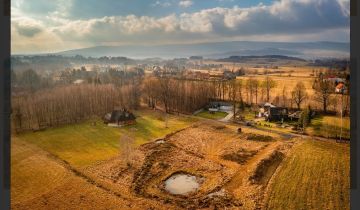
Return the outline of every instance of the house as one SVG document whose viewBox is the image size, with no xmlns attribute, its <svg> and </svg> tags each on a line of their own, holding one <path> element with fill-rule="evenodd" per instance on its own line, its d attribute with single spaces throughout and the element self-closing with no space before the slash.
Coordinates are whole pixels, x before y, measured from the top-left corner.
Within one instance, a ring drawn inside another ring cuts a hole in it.
<svg viewBox="0 0 360 210">
<path fill-rule="evenodd" d="M 111 113 L 107 113 L 104 117 L 104 123 L 107 124 L 128 125 L 135 124 L 136 122 L 135 120 L 136 118 L 133 113 L 130 112 L 125 109 L 121 109 L 123 110 L 113 110 Z"/>
<path fill-rule="evenodd" d="M 346 93 L 347 88 L 346 87 L 344 83 L 343 82 L 339 82 L 336 86 L 335 89 L 335 93 L 341 93 L 339 94 L 343 93 Z"/>
<path fill-rule="evenodd" d="M 263 107 L 265 112 L 268 112 L 270 108 L 275 108 L 276 106 L 271 103 L 267 102 L 263 105 Z"/>
<path fill-rule="evenodd" d="M 257 117 L 263 117 L 267 118 L 268 116 L 269 109 L 270 107 L 275 108 L 276 106 L 269 102 L 267 102 L 263 104 L 262 107 L 259 108 L 259 113 L 258 111 Z"/>
<path fill-rule="evenodd" d="M 269 107 L 266 118 L 266 120 L 271 121 L 283 121 L 288 119 L 288 110 L 287 108 L 277 107 Z"/>
</svg>

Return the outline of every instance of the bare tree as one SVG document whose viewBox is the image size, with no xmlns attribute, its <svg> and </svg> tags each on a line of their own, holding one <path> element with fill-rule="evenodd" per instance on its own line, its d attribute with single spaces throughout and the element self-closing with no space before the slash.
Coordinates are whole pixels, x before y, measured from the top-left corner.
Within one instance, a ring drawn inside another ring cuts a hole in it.
<svg viewBox="0 0 360 210">
<path fill-rule="evenodd" d="M 286 101 L 287 103 L 287 97 L 286 96 L 287 92 L 285 86 L 283 86 L 282 95 L 282 106 L 285 107 L 287 106 Z"/>
<path fill-rule="evenodd" d="M 272 89 L 276 87 L 276 83 L 273 79 L 268 76 L 266 76 L 266 77 L 262 84 L 262 88 L 264 89 L 266 93 L 267 101 L 270 101 L 270 93 Z"/>
<path fill-rule="evenodd" d="M 235 117 L 236 111 L 236 105 L 237 93 L 238 93 L 237 89 L 237 85 L 236 80 L 231 80 L 229 83 L 229 98 L 232 102 L 233 106 L 233 111 Z"/>
<path fill-rule="evenodd" d="M 322 104 L 324 113 L 325 112 L 327 112 L 327 110 L 329 103 L 330 96 L 331 94 L 334 90 L 334 88 L 332 84 L 329 80 L 324 79 L 320 76 L 315 83 L 314 86 L 315 91 L 314 100 L 317 101 Z"/>
<path fill-rule="evenodd" d="M 258 104 L 258 95 L 260 84 L 258 80 L 257 79 L 253 79 L 252 81 L 252 85 L 255 95 L 255 104 Z"/>
<path fill-rule="evenodd" d="M 159 97 L 160 99 L 163 103 L 165 108 L 165 112 L 169 112 L 169 107 L 171 91 L 171 79 L 167 77 L 158 77 L 159 93 Z"/>
<path fill-rule="evenodd" d="M 298 82 L 294 88 L 291 93 L 292 99 L 295 103 L 296 104 L 298 109 L 300 110 L 301 104 L 307 97 L 308 96 L 306 91 L 304 83 L 300 81 L 301 82 Z"/>
</svg>

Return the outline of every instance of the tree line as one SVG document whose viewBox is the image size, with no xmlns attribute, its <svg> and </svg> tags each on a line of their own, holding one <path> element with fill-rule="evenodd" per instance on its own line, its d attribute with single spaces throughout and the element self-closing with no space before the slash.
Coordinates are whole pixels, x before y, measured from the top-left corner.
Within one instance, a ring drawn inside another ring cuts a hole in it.
<svg viewBox="0 0 360 210">
<path fill-rule="evenodd" d="M 335 111 L 338 98 L 334 98 L 334 85 L 329 81 L 319 77 L 314 84 L 314 95 L 310 97 L 303 82 L 299 81 L 291 91 L 284 86 L 282 92 L 275 95 L 274 90 L 279 84 L 268 76 L 262 81 L 255 78 L 215 81 L 193 81 L 168 77 L 143 76 L 135 74 L 127 79 L 126 83 L 111 81 L 107 84 L 97 83 L 90 83 L 78 85 L 70 84 L 31 91 L 23 94 L 14 94 L 12 98 L 12 110 L 13 128 L 18 131 L 57 126 L 65 124 L 75 123 L 94 116 L 101 117 L 117 108 L 137 109 L 143 103 L 152 108 L 159 108 L 169 113 L 182 113 L 189 114 L 205 106 L 212 100 L 223 100 L 232 102 L 234 107 L 240 104 L 256 105 L 266 102 L 274 102 L 277 106 L 302 108 L 307 106 L 306 100 L 311 100 L 321 105 L 324 112 L 328 112 L 330 105 Z M 37 80 L 22 78 L 23 82 L 31 87 Z M 345 102 L 344 111 L 349 110 L 349 95 L 345 94 Z M 117 79 L 115 75 L 112 79 Z"/>
<path fill-rule="evenodd" d="M 12 97 L 12 115 L 13 129 L 17 132 L 29 130 L 36 130 L 48 127 L 53 127 L 61 125 L 75 123 L 97 116 L 103 116 L 107 113 L 112 111 L 116 107 L 128 107 L 137 108 L 139 105 L 139 93 L 137 83 L 135 83 L 120 87 L 117 87 L 111 84 L 97 85 L 86 84 L 82 85 L 74 85 L 64 86 L 41 90 L 34 92 Z"/>
</svg>

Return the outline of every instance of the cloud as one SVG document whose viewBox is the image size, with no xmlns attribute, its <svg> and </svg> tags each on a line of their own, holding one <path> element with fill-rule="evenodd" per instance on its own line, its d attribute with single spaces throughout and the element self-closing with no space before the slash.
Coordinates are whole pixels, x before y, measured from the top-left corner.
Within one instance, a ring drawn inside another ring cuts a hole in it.
<svg viewBox="0 0 360 210">
<path fill-rule="evenodd" d="M 154 7 L 158 6 L 163 7 L 170 7 L 172 4 L 170 2 L 164 1 L 166 2 L 157 1 L 153 4 L 151 5 Z"/>
<path fill-rule="evenodd" d="M 24 26 L 26 27 L 18 27 L 18 30 L 19 34 L 27 37 L 32 37 L 37 34 L 41 32 L 42 30 L 39 28 L 28 26 Z"/>
<path fill-rule="evenodd" d="M 114 16 L 84 20 L 67 21 L 67 23 L 54 28 L 55 32 L 68 37 L 75 36 L 89 36 L 92 34 L 110 34 L 119 33 L 116 35 L 127 34 L 142 34 L 145 38 L 147 32 L 160 33 L 212 33 L 220 36 L 245 35 L 278 34 L 290 34 L 314 32 L 330 29 L 349 27 L 349 17 L 343 13 L 342 7 L 337 1 L 323 0 L 283 0 L 276 2 L 270 6 L 259 5 L 249 8 L 223 8 L 219 7 L 192 13 L 185 13 L 178 15 L 173 14 L 168 16 L 158 18 L 147 16 L 137 16 L 133 15 L 123 16 Z"/>
<path fill-rule="evenodd" d="M 182 0 L 179 2 L 179 6 L 182 7 L 186 8 L 192 6 L 193 4 L 194 3 L 190 0 Z"/>
<path fill-rule="evenodd" d="M 30 18 L 17 18 L 19 19 L 15 19 L 15 21 L 12 21 L 12 27 L 15 28 L 17 33 L 22 36 L 29 37 L 33 37 L 43 31 L 43 27 L 44 27 L 41 22 Z"/>
<path fill-rule="evenodd" d="M 261 4 L 247 8 L 241 8 L 237 7 L 229 8 L 218 7 L 209 9 L 205 9 L 190 13 L 172 14 L 160 17 L 128 15 L 124 16 L 104 16 L 106 17 L 73 20 L 63 16 L 47 16 L 45 20 L 12 18 L 12 23 L 15 33 L 22 36 L 17 37 L 16 42 L 22 42 L 25 38 L 30 40 L 39 34 L 61 42 L 69 48 L 73 48 L 72 43 L 87 45 L 167 43 L 179 43 L 241 39 L 246 40 L 259 40 L 263 38 L 269 40 L 285 41 L 323 40 L 348 41 L 349 23 L 349 0 L 281 0 L 269 5 Z"/>
</svg>

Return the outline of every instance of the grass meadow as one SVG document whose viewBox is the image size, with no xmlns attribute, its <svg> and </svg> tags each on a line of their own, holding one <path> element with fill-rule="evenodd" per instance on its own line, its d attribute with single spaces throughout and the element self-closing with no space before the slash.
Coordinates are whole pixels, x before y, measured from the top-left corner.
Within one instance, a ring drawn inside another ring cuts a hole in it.
<svg viewBox="0 0 360 210">
<path fill-rule="evenodd" d="M 221 119 L 227 116 L 228 114 L 229 113 L 223 112 L 219 112 L 221 111 L 212 113 L 208 112 L 210 111 L 203 110 L 205 111 L 202 111 L 195 115 L 196 116 L 209 119 Z"/>
<path fill-rule="evenodd" d="M 159 138 L 174 131 L 184 128 L 191 124 L 195 119 L 188 117 L 177 116 L 169 115 L 167 122 L 168 126 L 165 125 L 165 115 L 156 112 L 146 111 L 140 111 L 135 113 L 137 117 L 135 125 L 118 128 L 110 127 L 103 123 L 100 119 L 87 121 L 82 123 L 53 128 L 44 131 L 36 132 L 31 132 L 15 136 L 18 140 L 27 142 L 36 145 L 42 149 L 58 156 L 72 165 L 76 167 L 85 167 L 100 161 L 109 159 L 119 154 L 121 150 L 119 147 L 120 137 L 124 135 L 135 137 L 135 144 L 140 145 L 154 139 Z M 92 125 L 95 120 L 97 125 Z"/>
<path fill-rule="evenodd" d="M 350 169 L 350 153 L 349 144 L 341 144 L 329 141 L 308 140 L 295 146 L 291 154 L 284 161 L 278 173 L 274 178 L 269 188 L 269 192 L 267 209 L 328 209 L 341 210 L 350 209 L 349 205 Z"/>
<path fill-rule="evenodd" d="M 350 139 L 350 119 L 349 117 L 345 117 L 343 118 L 342 127 L 341 124 L 341 118 L 338 116 L 322 116 L 312 119 L 311 123 L 307 129 L 306 130 L 307 133 L 311 135 L 324 137 L 328 138 L 339 138 L 341 130 L 341 126 L 342 128 L 342 137 L 348 139 Z"/>
</svg>

